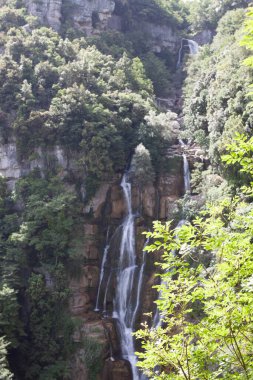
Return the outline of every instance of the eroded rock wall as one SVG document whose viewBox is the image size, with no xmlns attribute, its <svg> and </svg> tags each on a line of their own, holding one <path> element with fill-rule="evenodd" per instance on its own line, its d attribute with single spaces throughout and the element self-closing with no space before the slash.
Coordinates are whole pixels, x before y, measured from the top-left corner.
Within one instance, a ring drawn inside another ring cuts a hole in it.
<svg viewBox="0 0 253 380">
<path fill-rule="evenodd" d="M 58 146 L 47 150 L 43 150 L 39 147 L 35 149 L 33 156 L 29 159 L 24 160 L 20 160 L 19 157 L 15 141 L 5 144 L 0 144 L 0 176 L 6 178 L 8 187 L 12 190 L 14 189 L 16 181 L 20 178 L 28 174 L 34 169 L 38 169 L 42 172 L 47 169 L 48 165 L 48 161 L 54 160 L 55 164 L 60 166 L 63 170 L 67 170 L 72 165 L 64 154 L 63 150 Z"/>
<path fill-rule="evenodd" d="M 122 232 L 120 227 L 127 211 L 123 191 L 120 185 L 121 177 L 117 176 L 109 183 L 102 184 L 88 204 L 84 204 L 83 212 L 85 222 L 83 226 L 83 245 L 80 249 L 79 256 L 81 265 L 79 278 L 69 278 L 69 286 L 71 293 L 69 307 L 72 318 L 77 318 L 79 322 L 73 338 L 81 347 L 71 362 L 73 380 L 89 380 L 89 372 L 85 362 L 87 355 L 85 346 L 91 342 L 96 343 L 101 349 L 99 380 L 120 379 L 131 380 L 131 372 L 129 363 L 121 359 L 116 323 L 112 316 L 115 280 L 112 276 L 109 280 L 109 274 L 117 264 L 118 252 L 116 248 Z M 143 256 L 143 249 L 146 239 L 142 232 L 152 228 L 152 221 L 157 219 L 166 220 L 173 217 L 176 211 L 176 202 L 183 194 L 182 160 L 178 156 L 175 163 L 175 158 L 168 158 L 171 162 L 171 168 L 167 173 L 161 174 L 155 184 L 146 186 L 140 189 L 137 185 L 132 187 L 132 207 L 136 216 L 135 220 L 137 264 L 140 268 Z M 26 176 L 33 169 L 37 168 L 43 173 L 46 169 L 49 161 L 54 160 L 62 176 L 75 169 L 75 159 L 69 160 L 59 146 L 46 151 L 38 147 L 32 159 L 20 162 L 15 142 L 0 146 L 0 175 L 6 177 L 10 188 L 14 189 L 16 181 L 21 177 Z M 146 320 L 151 324 L 151 319 L 144 315 L 155 310 L 154 302 L 157 298 L 157 294 L 153 287 L 157 282 L 156 269 L 153 263 L 159 259 L 159 254 L 153 255 L 147 254 L 143 280 L 141 299 L 141 305 L 137 315 L 137 327 Z M 97 297 L 101 266 L 105 247 L 108 240 L 113 238 L 116 242 L 111 245 L 110 252 L 111 257 L 106 270 L 105 277 L 100 298 L 97 303 Z M 110 281 L 106 298 L 104 294 L 105 286 Z M 98 302 L 99 311 L 94 311 Z"/>
<path fill-rule="evenodd" d="M 104 30 L 108 27 L 108 21 L 111 17 L 115 7 L 115 2 L 112 0 L 39 0 L 41 1 L 33 0 L 26 0 L 26 6 L 30 14 L 37 17 L 40 22 L 44 25 L 50 26 L 57 31 L 59 31 L 62 25 L 64 16 L 73 27 L 83 32 L 88 36 L 96 32 Z"/>
<path fill-rule="evenodd" d="M 115 0 L 28 0 L 24 0 L 29 14 L 36 16 L 41 24 L 52 27 L 55 31 L 60 31 L 63 26 L 68 28 L 71 27 L 84 33 L 84 35 L 89 36 L 100 33 L 107 30 L 123 31 L 125 23 L 127 8 L 120 15 L 115 12 Z M 169 49 L 173 52 L 177 52 L 180 40 L 174 28 L 168 25 L 144 21 L 141 19 L 131 25 L 130 31 L 136 30 L 140 30 L 146 34 L 150 46 L 150 50 L 159 53 L 164 49 Z M 124 8 L 124 0 L 118 1 Z"/>
<path fill-rule="evenodd" d="M 116 321 L 112 318 L 113 302 L 116 280 L 113 273 L 116 273 L 118 253 L 118 245 L 122 231 L 120 227 L 126 212 L 126 206 L 123 191 L 120 185 L 120 178 L 115 178 L 112 182 L 101 185 L 94 197 L 84 209 L 84 213 L 86 221 L 84 227 L 84 242 L 83 253 L 84 263 L 81 276 L 78 280 L 71 281 L 72 296 L 70 304 L 71 314 L 77 316 L 82 321 L 79 330 L 76 335 L 77 340 L 84 336 L 89 339 L 94 339 L 101 343 L 101 360 L 103 364 L 99 379 L 108 380 L 121 378 L 127 380 L 131 380 L 131 371 L 128 363 L 120 358 L 120 344 L 118 340 Z M 160 176 L 156 184 L 141 189 L 136 186 L 132 187 L 132 206 L 136 216 L 135 220 L 137 265 L 140 269 L 146 237 L 142 233 L 152 228 L 152 221 L 157 219 L 164 220 L 171 218 L 175 215 L 176 201 L 183 195 L 182 161 L 179 157 L 176 164 L 172 170 Z M 136 319 L 137 327 L 146 320 L 151 324 L 153 319 L 144 315 L 155 310 L 154 302 L 158 296 L 153 287 L 157 282 L 155 261 L 159 260 L 159 254 L 153 255 L 147 254 L 142 286 L 141 305 Z M 97 297 L 102 260 L 108 240 L 110 240 L 109 258 L 106 266 L 99 299 Z M 77 379 L 82 370 L 79 358 L 82 354 L 82 348 L 77 355 L 72 378 Z M 87 378 L 86 370 L 84 365 L 83 370 L 83 379 Z M 95 311 L 96 306 L 100 311 Z"/>
<path fill-rule="evenodd" d="M 47 25 L 58 31 L 58 29 L 59 31 L 61 26 L 62 8 L 62 0 L 25 0 L 25 4 L 30 14 L 37 17 L 40 22 L 44 25 Z"/>
</svg>

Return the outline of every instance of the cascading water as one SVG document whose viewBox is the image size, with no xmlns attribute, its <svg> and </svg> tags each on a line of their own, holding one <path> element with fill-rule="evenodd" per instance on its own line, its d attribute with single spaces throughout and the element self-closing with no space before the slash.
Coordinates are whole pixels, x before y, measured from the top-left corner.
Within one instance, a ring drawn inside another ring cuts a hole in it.
<svg viewBox="0 0 253 380">
<path fill-rule="evenodd" d="M 127 178 L 127 172 L 123 177 L 121 185 L 122 187 L 127 205 L 127 215 L 123 224 L 122 233 L 122 237 L 120 249 L 120 254 L 118 267 L 116 291 L 114 301 L 113 317 L 118 320 L 121 348 L 123 358 L 129 361 L 132 368 L 133 380 L 139 380 L 139 375 L 136 366 L 136 359 L 134 345 L 134 340 L 132 334 L 135 315 L 134 311 L 135 309 L 132 301 L 134 278 L 136 267 L 135 242 L 134 216 L 132 211 L 131 198 L 131 185 Z"/>
<path fill-rule="evenodd" d="M 138 311 L 140 306 L 141 296 L 141 292 L 142 288 L 144 271 L 146 262 L 146 252 L 143 248 L 142 260 L 141 269 L 140 267 L 138 282 L 137 288 L 136 303 L 133 314 L 132 323 L 132 327 L 134 327 L 134 325 Z M 145 243 L 144 248 L 148 245 L 149 241 L 149 238 L 148 238 Z"/>
<path fill-rule="evenodd" d="M 188 40 L 189 51 L 190 49 L 190 54 L 193 55 L 197 54 L 199 51 L 199 46 L 197 42 L 193 40 L 189 40 L 188 38 L 187 42 Z"/>
<path fill-rule="evenodd" d="M 104 278 L 105 268 L 106 264 L 107 264 L 109 248 L 110 246 L 108 243 L 108 239 L 109 229 L 108 227 L 107 236 L 107 242 L 105 247 L 102 261 L 100 274 L 99 285 L 98 289 L 96 302 L 95 311 L 99 311 L 99 304 L 101 289 L 102 282 Z"/>
<path fill-rule="evenodd" d="M 185 193 L 189 193 L 191 192 L 190 177 L 190 173 L 189 164 L 187 158 L 185 154 L 183 154 L 184 174 L 184 185 Z"/>
<path fill-rule="evenodd" d="M 199 46 L 197 42 L 189 39 L 182 38 L 181 43 L 181 44 L 179 52 L 177 64 L 177 68 L 181 67 L 182 59 L 183 52 L 185 48 L 189 49 L 190 55 L 194 55 L 198 53 L 199 49 Z"/>
<path fill-rule="evenodd" d="M 123 359 L 129 361 L 132 369 L 133 380 L 145 379 L 136 367 L 137 358 L 136 360 L 133 334 L 135 323 L 140 307 L 146 260 L 146 254 L 143 249 L 142 260 L 138 267 L 136 264 L 135 237 L 135 216 L 132 210 L 131 189 L 131 185 L 128 179 L 128 173 L 125 173 L 121 183 L 127 208 L 127 213 L 123 222 L 115 231 L 109 241 L 108 236 L 108 232 L 102 261 L 95 311 L 103 310 L 103 317 L 110 313 L 107 310 L 107 302 L 108 294 L 115 290 L 113 302 L 113 310 L 112 317 L 116 319 L 118 327 L 122 355 Z M 147 239 L 145 246 L 148 242 Z"/>
<path fill-rule="evenodd" d="M 191 187 L 190 180 L 191 182 L 190 174 L 189 163 L 187 159 L 187 157 L 184 152 L 182 156 L 183 158 L 183 162 L 184 186 L 185 193 L 190 193 L 191 191 Z M 179 142 L 182 148 L 185 148 L 186 146 L 184 142 L 180 139 L 179 138 Z"/>
</svg>

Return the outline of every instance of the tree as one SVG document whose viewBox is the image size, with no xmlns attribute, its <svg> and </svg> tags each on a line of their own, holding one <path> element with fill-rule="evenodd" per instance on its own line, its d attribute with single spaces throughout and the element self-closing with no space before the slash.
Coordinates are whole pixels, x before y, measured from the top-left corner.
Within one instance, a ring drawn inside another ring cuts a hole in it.
<svg viewBox="0 0 253 380">
<path fill-rule="evenodd" d="M 162 318 L 162 325 L 156 329 L 145 326 L 143 330 L 139 330 L 136 334 L 142 341 L 143 352 L 138 353 L 140 360 L 138 364 L 145 374 L 155 379 L 184 379 L 188 380 L 197 378 L 212 380 L 220 378 L 229 379 L 251 379 L 253 375 L 252 351 L 253 323 L 251 312 L 253 305 L 252 288 L 253 268 L 253 246 L 252 242 L 253 224 L 253 205 L 237 196 L 233 199 L 226 199 L 209 208 L 192 222 L 175 229 L 172 228 L 172 222 L 168 222 L 164 225 L 159 222 L 154 222 L 154 232 L 146 234 L 155 241 L 145 249 L 149 252 L 162 251 L 163 262 L 159 264 L 162 268 L 161 283 L 157 288 L 160 293 L 160 298 L 157 302 Z M 225 160 L 232 164 L 240 164 L 241 170 L 252 173 L 252 165 L 247 158 L 247 152 L 250 151 L 251 142 L 238 140 L 237 145 L 231 145 Z M 246 193 L 252 195 L 252 188 Z M 248 149 L 241 150 L 242 144 Z"/>
<path fill-rule="evenodd" d="M 9 370 L 8 367 L 8 363 L 6 358 L 7 354 L 7 350 L 8 344 L 5 340 L 4 337 L 0 337 L 0 379 L 3 380 L 10 380 L 14 377 L 13 376 Z"/>
<path fill-rule="evenodd" d="M 133 157 L 130 170 L 131 172 L 131 177 L 134 182 L 142 189 L 145 185 L 152 184 L 154 180 L 155 176 L 154 170 L 152 164 L 150 155 L 149 151 L 145 148 L 143 144 L 139 144 L 136 148 Z"/>
<path fill-rule="evenodd" d="M 251 310 L 253 306 L 253 288 L 252 284 L 253 274 L 253 210 L 252 197 L 253 191 L 252 138 L 237 133 L 234 140 L 227 147 L 227 154 L 222 158 L 225 163 L 246 174 L 249 179 L 247 186 L 242 186 L 234 197 L 217 201 L 213 206 L 207 206 L 192 223 L 187 223 L 179 228 L 173 228 L 172 222 L 168 222 L 164 225 L 159 222 L 154 222 L 154 231 L 146 235 L 154 241 L 146 250 L 149 252 L 162 251 L 163 262 L 159 264 L 162 268 L 161 285 L 157 286 L 160 296 L 157 302 L 162 318 L 161 326 L 155 329 L 145 325 L 143 330 L 139 330 L 135 335 L 142 340 L 143 352 L 138 353 L 140 360 L 138 365 L 146 374 L 154 379 L 170 379 L 177 380 L 205 379 L 209 380 L 220 379 L 250 380 L 253 376 L 252 347 L 253 329 L 253 321 L 251 317 Z M 250 11 L 247 26 L 248 33 L 252 33 L 252 11 Z M 252 50 L 252 35 L 250 34 L 243 41 Z M 252 60 L 247 60 L 246 64 L 252 64 Z"/>
</svg>

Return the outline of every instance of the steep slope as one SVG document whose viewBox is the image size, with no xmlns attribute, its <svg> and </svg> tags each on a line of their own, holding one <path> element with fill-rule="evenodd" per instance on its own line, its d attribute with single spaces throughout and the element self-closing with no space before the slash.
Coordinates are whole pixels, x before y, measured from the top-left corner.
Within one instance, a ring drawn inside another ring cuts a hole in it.
<svg viewBox="0 0 253 380">
<path fill-rule="evenodd" d="M 3 263 L 1 270 L 1 334 L 9 342 L 8 357 L 11 370 L 17 379 L 87 379 L 104 374 L 108 379 L 123 377 L 131 379 L 129 364 L 122 358 L 114 319 L 102 320 L 102 315 L 95 311 L 100 267 L 106 242 L 122 224 L 126 211 L 120 180 L 137 146 L 142 143 L 146 147 L 136 152 L 138 165 L 133 176 L 133 196 L 134 224 L 138 237 L 136 244 L 136 264 L 141 267 L 144 242 L 141 232 L 150 226 L 155 217 L 165 219 L 174 212 L 174 201 L 182 194 L 182 177 L 175 174 L 181 171 L 180 157 L 174 165 L 166 156 L 167 149 L 175 140 L 178 129 L 176 115 L 170 112 L 160 112 L 155 103 L 152 82 L 147 78 L 140 58 L 130 58 L 127 53 L 117 52 L 117 59 L 98 50 L 91 41 L 81 37 L 69 39 L 60 36 L 58 32 L 39 24 L 46 23 L 60 30 L 59 3 L 31 3 L 26 4 L 29 12 L 40 17 L 39 22 L 29 16 L 19 4 L 1 7 L 1 26 L 0 89 L 1 119 L 1 147 L 0 166 L 1 180 L 1 255 Z M 151 312 L 156 294 L 151 288 L 154 281 L 154 267 L 151 259 L 143 276 L 146 289 L 143 305 L 136 309 L 136 321 L 141 322 L 140 310 Z M 112 311 L 115 285 L 108 292 L 105 310 Z M 117 266 L 117 247 L 111 250 L 112 266 Z M 145 169 L 147 156 L 152 177 Z"/>
</svg>

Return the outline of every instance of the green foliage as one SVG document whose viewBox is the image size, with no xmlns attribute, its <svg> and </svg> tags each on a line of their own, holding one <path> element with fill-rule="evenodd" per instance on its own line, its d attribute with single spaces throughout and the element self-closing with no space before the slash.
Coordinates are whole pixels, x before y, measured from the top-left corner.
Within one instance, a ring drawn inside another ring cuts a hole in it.
<svg viewBox="0 0 253 380">
<path fill-rule="evenodd" d="M 150 110 L 156 108 L 151 98 L 153 94 L 153 87 L 151 82 L 147 77 L 143 66 L 139 58 L 130 59 L 126 53 L 120 52 L 117 61 L 111 56 L 101 53 L 93 46 L 89 46 L 83 38 L 73 40 L 63 39 L 55 32 L 44 27 L 38 28 L 31 27 L 30 32 L 16 26 L 11 33 L 6 34 L 5 50 L 0 59 L 0 88 L 1 117 L 3 121 L 1 125 L 1 135 L 4 142 L 14 135 L 16 139 L 20 158 L 26 158 L 34 152 L 35 147 L 49 147 L 58 143 L 68 152 L 73 151 L 79 151 L 81 160 L 91 183 L 98 183 L 108 178 L 113 174 L 123 170 L 126 160 L 133 152 L 139 127 Z M 98 149 L 102 154 L 97 155 Z"/>
<path fill-rule="evenodd" d="M 191 26 L 192 31 L 196 32 L 207 29 L 211 30 L 215 30 L 217 26 L 218 22 L 226 12 L 232 9 L 243 8 L 247 7 L 249 4 L 248 0 L 225 0 L 221 1 L 217 0 L 209 1 L 211 0 L 194 0 L 189 2 L 189 14 L 187 18 Z"/>
<path fill-rule="evenodd" d="M 0 379 L 3 380 L 11 380 L 13 377 L 11 373 L 8 368 L 8 363 L 6 358 L 7 352 L 8 342 L 7 344 L 3 336 L 0 339 Z"/>
<path fill-rule="evenodd" d="M 3 32 L 7 32 L 11 27 L 16 26 L 20 26 L 25 25 L 27 20 L 25 14 L 25 10 L 23 9 L 16 9 L 5 6 L 2 6 L 0 10 L 0 31 Z"/>
<path fill-rule="evenodd" d="M 186 8 L 183 1 L 169 0 L 129 0 L 127 10 L 128 22 L 133 24 L 133 21 L 147 21 L 155 23 L 165 24 L 169 23 L 173 25 L 173 26 L 177 26 L 184 23 L 186 14 Z M 122 10 L 127 11 L 124 7 Z"/>
<path fill-rule="evenodd" d="M 19 231 L 11 235 L 11 241 L 15 244 L 26 249 L 30 252 L 30 258 L 34 263 L 42 261 L 45 264 L 57 264 L 59 260 L 67 259 L 70 254 L 70 242 L 74 225 L 78 222 L 80 217 L 78 211 L 79 205 L 73 192 L 67 191 L 57 177 L 47 180 L 41 178 L 32 173 L 29 177 L 19 180 L 16 190 L 16 198 L 25 203 L 25 211 L 23 215 L 23 222 L 20 226 Z"/>
<path fill-rule="evenodd" d="M 239 9 L 227 13 L 219 22 L 218 31 L 211 46 L 201 49 L 198 59 L 191 62 L 188 68 L 188 75 L 184 91 L 185 98 L 184 107 L 184 112 L 185 136 L 203 147 L 207 151 L 213 165 L 216 169 L 221 170 L 220 156 L 225 153 L 225 147 L 233 138 L 235 132 L 242 132 L 249 131 L 251 123 L 251 116 L 249 100 L 247 94 L 252 74 L 249 68 L 241 65 L 241 60 L 247 56 L 247 51 L 243 48 L 238 47 L 241 36 L 244 17 L 244 11 Z"/>
<path fill-rule="evenodd" d="M 142 346 L 145 352 L 138 354 L 140 358 L 139 366 L 144 369 L 145 373 L 155 379 L 188 379 L 192 378 L 215 379 L 221 378 L 228 379 L 251 379 L 253 372 L 251 357 L 252 353 L 252 322 L 249 316 L 252 305 L 252 290 L 250 286 L 253 272 L 251 239 L 252 233 L 252 209 L 243 203 L 235 203 L 224 202 L 215 208 L 209 210 L 209 215 L 204 218 L 197 218 L 192 225 L 185 225 L 179 230 L 171 230 L 169 223 L 164 226 L 157 221 L 154 226 L 154 232 L 148 235 L 155 239 L 155 243 L 146 250 L 153 251 L 162 249 L 164 262 L 161 266 L 165 272 L 162 276 L 162 283 L 157 289 L 163 293 L 158 305 L 163 317 L 163 325 L 155 330 L 146 328 L 138 332 L 137 336 L 142 339 Z M 211 252 L 214 256 L 212 266 L 208 268 L 206 263 Z M 154 374 L 155 366 L 160 366 L 160 374 Z M 174 256 L 172 252 L 179 249 L 179 253 Z"/>
<path fill-rule="evenodd" d="M 134 153 L 130 170 L 131 172 L 131 177 L 134 182 L 142 189 L 145 185 L 152 184 L 154 180 L 155 176 L 154 170 L 152 164 L 149 151 L 145 148 L 143 144 L 139 144 L 136 148 Z"/>
<path fill-rule="evenodd" d="M 142 143 L 147 148 L 150 153 L 153 166 L 156 172 L 161 172 L 166 170 L 168 162 L 166 155 L 169 143 L 170 144 L 174 142 L 178 134 L 179 128 L 179 124 L 177 120 L 177 115 L 174 113 L 169 111 L 166 113 L 158 113 L 152 110 L 144 118 L 144 122 L 140 126 L 138 133 L 138 141 Z"/>
<path fill-rule="evenodd" d="M 155 93 L 158 96 L 164 96 L 168 95 L 169 91 L 171 90 L 170 75 L 170 71 L 163 60 L 159 58 L 153 53 L 152 52 L 148 52 L 147 54 L 142 57 L 143 64 L 145 68 L 148 78 L 150 78 L 153 84 Z"/>
<path fill-rule="evenodd" d="M 29 338 L 23 348 L 26 359 L 26 363 L 24 367 L 25 373 L 25 378 L 30 379 L 38 378 L 42 380 L 57 379 L 62 379 L 67 373 L 68 367 L 67 360 L 73 352 L 74 348 L 74 344 L 72 340 L 73 329 L 73 325 L 70 319 L 66 313 L 66 309 L 69 292 L 66 288 L 65 270 L 62 265 L 57 265 L 54 270 L 46 274 L 46 281 L 43 275 L 39 274 L 32 274 L 29 281 L 28 292 L 30 304 L 29 327 Z"/>
<path fill-rule="evenodd" d="M 67 268 L 72 259 L 76 254 L 76 250 L 81 238 L 78 227 L 81 219 L 79 211 L 81 207 L 72 191 L 66 189 L 66 185 L 57 177 L 50 176 L 46 178 L 41 178 L 39 171 L 34 171 L 27 177 L 19 180 L 16 187 L 14 196 L 23 209 L 18 217 L 12 208 L 13 204 L 5 183 L 1 181 L 0 192 L 2 209 L 5 214 L 1 221 L 0 227 L 1 237 L 1 257 L 3 264 L 1 269 L 0 312 L 0 330 L 1 336 L 6 336 L 11 350 L 11 354 L 18 358 L 12 371 L 20 373 L 27 379 L 62 379 L 68 371 L 68 359 L 73 354 L 75 347 L 72 339 L 73 329 L 73 324 L 67 312 L 69 294 L 67 278 Z"/>
<path fill-rule="evenodd" d="M 96 380 L 99 373 L 100 373 L 101 369 L 101 359 L 102 347 L 100 343 L 93 339 L 87 336 L 86 335 L 83 339 L 83 345 L 84 349 L 81 353 L 81 357 L 88 371 L 89 379 L 92 380 Z"/>
<path fill-rule="evenodd" d="M 22 324 L 19 318 L 19 311 L 20 307 L 17 302 L 17 296 L 16 292 L 5 284 L 4 283 L 0 289 L 0 331 L 1 335 L 5 335 L 8 341 L 12 347 L 17 347 L 19 343 L 18 344 L 18 340 L 22 334 Z"/>
</svg>

